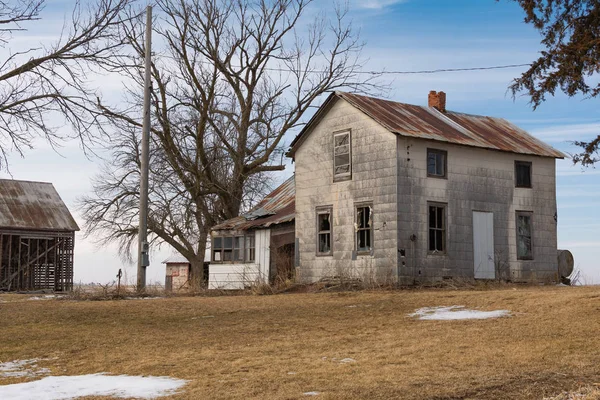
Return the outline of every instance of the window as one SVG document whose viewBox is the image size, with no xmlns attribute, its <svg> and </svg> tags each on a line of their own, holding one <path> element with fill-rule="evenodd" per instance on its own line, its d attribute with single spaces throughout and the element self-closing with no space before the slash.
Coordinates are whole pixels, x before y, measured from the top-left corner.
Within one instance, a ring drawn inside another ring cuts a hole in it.
<svg viewBox="0 0 600 400">
<path fill-rule="evenodd" d="M 532 239 L 532 213 L 528 212 L 518 211 L 516 215 L 517 241 L 517 260 L 533 260 Z"/>
<path fill-rule="evenodd" d="M 244 242 L 244 237 L 242 236 L 237 236 L 232 239 L 234 239 L 233 258 L 234 261 L 239 261 L 243 262 L 244 260 L 244 246 L 243 248 Z"/>
<path fill-rule="evenodd" d="M 373 232 L 372 228 L 373 224 L 373 216 L 372 207 L 369 205 L 361 205 L 356 208 L 356 221 L 355 225 L 356 235 L 356 247 L 357 253 L 369 253 L 372 248 Z"/>
<path fill-rule="evenodd" d="M 332 225 L 331 221 L 332 215 L 332 211 L 330 207 L 326 209 L 317 209 L 317 255 L 332 255 Z"/>
<path fill-rule="evenodd" d="M 351 142 L 350 131 L 343 131 L 345 132 L 335 133 L 333 137 L 334 139 L 334 180 L 347 179 L 351 179 Z"/>
<path fill-rule="evenodd" d="M 213 261 L 218 261 L 216 262 L 222 261 L 223 237 L 215 237 L 214 236 L 212 245 L 213 257 L 212 256 Z"/>
<path fill-rule="evenodd" d="M 515 161 L 515 173 L 516 187 L 528 188 L 532 188 L 532 163 L 523 161 Z"/>
<path fill-rule="evenodd" d="M 431 149 L 427 149 L 427 176 L 432 177 L 446 178 L 447 152 L 442 150 Z"/>
<path fill-rule="evenodd" d="M 254 234 L 250 235 L 244 236 L 215 236 L 212 240 L 212 262 L 234 262 L 238 263 L 243 262 L 253 262 L 255 258 Z"/>
<path fill-rule="evenodd" d="M 254 262 L 255 260 L 255 236 L 253 235 L 249 235 L 245 237 L 246 243 L 245 249 L 246 253 L 245 260 L 247 262 Z"/>
<path fill-rule="evenodd" d="M 429 243 L 428 248 L 431 253 L 445 252 L 446 246 L 445 247 L 446 233 L 446 209 L 445 205 L 437 204 L 430 204 L 428 207 L 429 211 L 428 224 L 429 237 L 428 241 Z"/>
</svg>

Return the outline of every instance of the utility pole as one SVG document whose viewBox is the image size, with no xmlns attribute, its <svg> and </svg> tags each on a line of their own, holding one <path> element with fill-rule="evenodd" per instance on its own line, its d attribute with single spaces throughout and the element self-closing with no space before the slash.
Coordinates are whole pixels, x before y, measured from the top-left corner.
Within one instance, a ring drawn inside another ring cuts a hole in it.
<svg viewBox="0 0 600 400">
<path fill-rule="evenodd" d="M 141 167 L 140 190 L 139 221 L 138 246 L 137 290 L 142 293 L 145 289 L 146 283 L 146 267 L 149 266 L 149 246 L 147 240 L 148 189 L 149 159 L 150 112 L 151 74 L 151 49 L 152 27 L 152 7 L 147 5 L 146 18 L 145 47 L 145 71 L 144 92 L 143 119 L 141 151 Z"/>
</svg>

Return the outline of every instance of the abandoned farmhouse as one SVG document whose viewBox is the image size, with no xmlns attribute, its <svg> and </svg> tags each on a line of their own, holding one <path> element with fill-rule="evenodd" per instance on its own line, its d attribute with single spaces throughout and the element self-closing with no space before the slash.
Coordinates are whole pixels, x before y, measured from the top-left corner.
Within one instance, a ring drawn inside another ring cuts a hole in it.
<svg viewBox="0 0 600 400">
<path fill-rule="evenodd" d="M 73 287 L 73 264 L 74 232 L 80 229 L 52 184 L 48 183 L 0 179 L 0 290 L 13 291 L 41 290 L 60 291 L 70 291 Z"/>
<path fill-rule="evenodd" d="M 342 92 L 332 93 L 293 141 L 288 154 L 295 162 L 295 174 L 248 213 L 213 228 L 209 285 L 213 287 L 242 287 L 255 279 L 272 279 L 286 263 L 294 265 L 297 280 L 310 283 L 326 277 L 341 276 L 378 281 L 391 281 L 405 284 L 449 278 L 490 279 L 502 278 L 517 281 L 554 281 L 558 280 L 557 259 L 557 221 L 555 159 L 564 158 L 563 154 L 504 119 L 460 113 L 446 110 L 446 93 L 429 92 L 427 107 L 401 103 Z"/>
</svg>

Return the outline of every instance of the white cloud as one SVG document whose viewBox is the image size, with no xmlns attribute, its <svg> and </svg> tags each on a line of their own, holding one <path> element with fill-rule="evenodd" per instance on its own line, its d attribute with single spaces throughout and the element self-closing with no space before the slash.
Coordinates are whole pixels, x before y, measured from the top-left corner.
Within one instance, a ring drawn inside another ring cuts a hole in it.
<svg viewBox="0 0 600 400">
<path fill-rule="evenodd" d="M 581 124 L 572 124 L 566 125 L 550 126 L 532 130 L 529 132 L 536 137 L 545 141 L 552 142 L 562 142 L 578 140 L 584 140 L 587 138 L 595 137 L 600 134 L 600 123 L 585 123 Z"/>
<path fill-rule="evenodd" d="M 377 10 L 380 10 L 389 6 L 397 4 L 404 3 L 408 0 L 358 0 L 353 3 L 358 8 Z"/>
</svg>

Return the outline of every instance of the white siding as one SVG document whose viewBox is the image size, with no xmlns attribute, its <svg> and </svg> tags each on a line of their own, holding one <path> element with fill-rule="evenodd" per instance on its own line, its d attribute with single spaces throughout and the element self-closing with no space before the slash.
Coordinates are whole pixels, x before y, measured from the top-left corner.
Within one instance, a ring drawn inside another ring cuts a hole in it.
<svg viewBox="0 0 600 400">
<path fill-rule="evenodd" d="M 229 264 L 211 263 L 209 267 L 209 289 L 234 290 L 240 290 L 260 283 L 264 283 L 268 282 L 270 257 L 270 229 L 263 229 L 255 231 L 255 263 L 243 263 Z"/>
</svg>

